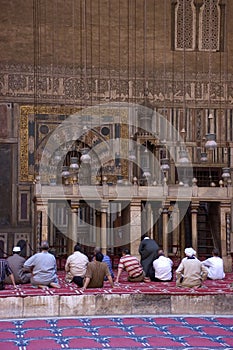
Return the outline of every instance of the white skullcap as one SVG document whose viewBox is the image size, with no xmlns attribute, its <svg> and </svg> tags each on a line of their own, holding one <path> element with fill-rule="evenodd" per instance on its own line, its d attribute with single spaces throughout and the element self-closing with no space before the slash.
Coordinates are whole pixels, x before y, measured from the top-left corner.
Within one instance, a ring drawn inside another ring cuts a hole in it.
<svg viewBox="0 0 233 350">
<path fill-rule="evenodd" d="M 197 254 L 196 253 L 196 252 L 193 248 L 189 247 L 191 248 L 186 248 L 184 252 L 185 252 L 186 256 L 191 257 Z"/>
<path fill-rule="evenodd" d="M 13 246 L 13 252 L 17 252 L 17 253 L 21 251 L 21 248 L 19 246 L 15 246 L 14 248 Z"/>
</svg>

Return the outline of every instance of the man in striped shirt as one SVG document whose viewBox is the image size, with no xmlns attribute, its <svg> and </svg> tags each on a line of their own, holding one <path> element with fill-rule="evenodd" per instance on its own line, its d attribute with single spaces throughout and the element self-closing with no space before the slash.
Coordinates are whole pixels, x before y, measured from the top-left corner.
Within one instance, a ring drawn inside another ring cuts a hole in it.
<svg viewBox="0 0 233 350">
<path fill-rule="evenodd" d="M 144 281 L 145 275 L 145 274 L 139 260 L 135 257 L 130 255 L 130 253 L 129 249 L 125 248 L 122 252 L 122 256 L 120 259 L 118 266 L 118 272 L 116 280 L 116 283 L 119 283 L 119 279 L 122 272 L 124 269 L 128 274 L 128 281 L 131 282 L 140 282 Z"/>
</svg>

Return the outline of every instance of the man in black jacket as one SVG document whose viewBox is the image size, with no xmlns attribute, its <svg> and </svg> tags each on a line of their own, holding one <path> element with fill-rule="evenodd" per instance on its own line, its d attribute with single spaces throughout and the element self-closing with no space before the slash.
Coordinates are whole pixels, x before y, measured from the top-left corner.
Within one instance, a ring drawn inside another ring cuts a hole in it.
<svg viewBox="0 0 233 350">
<path fill-rule="evenodd" d="M 139 252 L 141 256 L 141 264 L 146 275 L 147 278 L 149 276 L 149 272 L 153 264 L 153 261 L 157 258 L 157 254 L 159 247 L 155 240 L 151 239 L 146 233 L 143 237 L 142 235 L 142 240 L 139 247 Z"/>
</svg>

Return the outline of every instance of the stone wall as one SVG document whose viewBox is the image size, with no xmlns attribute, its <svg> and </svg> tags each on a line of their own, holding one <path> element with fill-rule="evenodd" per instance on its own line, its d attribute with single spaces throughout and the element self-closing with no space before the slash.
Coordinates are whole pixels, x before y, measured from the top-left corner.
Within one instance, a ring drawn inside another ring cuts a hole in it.
<svg viewBox="0 0 233 350">
<path fill-rule="evenodd" d="M 202 314 L 207 315 L 232 315 L 233 311 L 233 295 L 216 294 L 206 295 L 183 295 L 151 294 L 113 294 L 109 295 L 99 294 L 100 295 L 58 296 L 28 296 L 24 298 L 20 297 L 12 297 L 2 298 L 0 305 L 0 315 L 1 319 L 13 318 L 40 317 L 57 317 L 107 315 L 198 315 Z M 6 310 L 10 310 L 10 313 L 6 313 Z"/>
<path fill-rule="evenodd" d="M 224 21 L 225 35 L 222 39 L 224 50 L 219 52 L 197 51 L 173 51 L 172 44 L 173 27 L 171 1 L 166 0 L 128 1 L 87 0 L 65 1 L 46 1 L 34 2 L 30 0 L 18 1 L 1 1 L 1 16 L 0 27 L 1 37 L 0 48 L 1 52 L 0 99 L 10 102 L 56 103 L 86 105 L 109 101 L 140 101 L 147 87 L 151 102 L 164 107 L 168 105 L 181 105 L 186 92 L 186 105 L 200 106 L 214 104 L 224 106 L 232 103 L 233 93 L 231 84 L 233 71 L 232 63 L 233 49 L 233 30 L 231 25 L 232 1 L 227 1 Z"/>
</svg>

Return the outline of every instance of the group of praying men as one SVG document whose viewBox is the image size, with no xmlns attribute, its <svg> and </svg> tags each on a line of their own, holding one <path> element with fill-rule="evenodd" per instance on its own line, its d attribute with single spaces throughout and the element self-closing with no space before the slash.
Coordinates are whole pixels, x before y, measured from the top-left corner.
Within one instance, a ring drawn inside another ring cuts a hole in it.
<svg viewBox="0 0 233 350">
<path fill-rule="evenodd" d="M 107 255 L 102 254 L 101 249 L 97 246 L 93 252 L 93 256 L 90 261 L 79 244 L 75 244 L 73 253 L 67 259 L 65 265 L 65 283 L 74 283 L 84 291 L 88 288 L 103 288 L 105 280 L 109 282 L 112 288 L 120 283 L 120 277 L 124 269 L 127 273 L 127 278 L 128 282 L 168 282 L 173 281 L 173 273 L 175 272 L 176 287 L 200 287 L 205 279 L 222 279 L 225 277 L 223 261 L 217 249 L 213 249 L 213 256 L 201 262 L 196 256 L 196 251 L 191 247 L 185 249 L 185 256 L 181 261 L 177 269 L 173 272 L 173 260 L 165 256 L 164 252 L 153 239 L 146 235 L 142 238 L 139 248 L 140 260 L 135 256 L 131 255 L 129 249 L 126 248 L 122 249 L 122 255 L 118 263 L 116 279 L 113 272 L 111 258 Z M 32 287 L 37 288 L 60 288 L 57 272 L 57 266 L 55 256 L 49 252 L 49 245 L 47 241 L 43 241 L 40 247 L 41 251 L 26 259 L 20 256 L 21 248 L 17 246 L 13 248 L 13 255 L 5 259 L 0 259 L 0 289 L 5 289 L 5 284 L 11 283 L 16 289 L 18 284 L 31 283 Z"/>
</svg>

